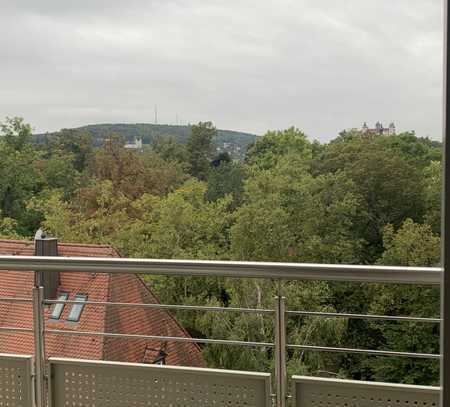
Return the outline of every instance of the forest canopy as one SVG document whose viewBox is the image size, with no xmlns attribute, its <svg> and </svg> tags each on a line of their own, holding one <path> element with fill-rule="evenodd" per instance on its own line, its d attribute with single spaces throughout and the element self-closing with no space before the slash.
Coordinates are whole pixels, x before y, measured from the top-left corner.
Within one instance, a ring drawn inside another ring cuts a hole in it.
<svg viewBox="0 0 450 407">
<path fill-rule="evenodd" d="M 313 142 L 298 128 L 267 132 L 250 143 L 243 160 L 217 150 L 218 131 L 210 121 L 190 126 L 187 140 L 181 143 L 177 135 L 152 138 L 142 149 L 126 149 L 124 137 L 112 132 L 103 136 L 101 145 L 87 129 L 66 130 L 43 137 L 37 143 L 28 124 L 22 118 L 7 118 L 0 126 L 0 237 L 4 239 L 31 239 L 38 228 L 42 228 L 65 242 L 112 244 L 123 256 L 176 259 L 206 259 L 418 266 L 437 266 L 440 261 L 441 143 L 409 133 L 386 136 L 370 136 L 357 131 L 344 131 L 329 143 Z M 431 317 L 439 316 L 439 292 L 432 288 L 314 282 L 285 283 L 284 289 L 289 308 L 309 311 L 350 312 Z M 343 319 L 321 319 L 309 316 L 290 318 L 288 322 L 289 339 L 292 343 L 394 350 L 398 351 L 439 353 L 439 327 L 415 323 L 379 322 Z M 438 384 L 440 367 L 436 361 L 295 352 L 288 354 L 289 371 L 295 373 L 326 374 L 338 377 L 426 384 Z M 270 281 L 250 280 L 151 277 L 146 281 L 164 303 L 174 303 L 271 308 L 275 288 Z M 193 336 L 269 342 L 274 333 L 270 319 L 255 315 L 180 313 L 176 315 Z M 216 345 L 207 345 L 202 350 L 209 366 L 267 371 L 272 368 L 272 354 L 267 350 L 242 353 Z"/>
</svg>

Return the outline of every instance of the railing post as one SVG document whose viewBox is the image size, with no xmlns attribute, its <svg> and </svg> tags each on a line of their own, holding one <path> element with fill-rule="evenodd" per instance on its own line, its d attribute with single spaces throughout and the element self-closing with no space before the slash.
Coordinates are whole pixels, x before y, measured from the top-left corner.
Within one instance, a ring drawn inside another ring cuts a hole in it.
<svg viewBox="0 0 450 407">
<path fill-rule="evenodd" d="M 36 407 L 45 407 L 45 355 L 44 332 L 44 315 L 43 310 L 44 294 L 44 290 L 41 284 L 42 282 L 42 276 L 40 272 L 35 272 L 35 286 L 33 289 L 33 318 L 34 338 L 35 360 L 35 383 Z"/>
<path fill-rule="evenodd" d="M 286 364 L 286 340 L 285 317 L 285 297 L 282 296 L 280 290 L 275 298 L 275 369 L 276 391 L 276 399 L 277 407 L 286 407 L 287 394 L 286 389 L 287 385 Z"/>
<path fill-rule="evenodd" d="M 442 199 L 441 244 L 441 260 L 444 270 L 442 278 L 441 293 L 441 316 L 442 320 L 441 327 L 441 404 L 442 407 L 450 405 L 450 195 L 450 104 L 449 100 L 450 94 L 450 74 L 449 47 L 450 39 L 449 35 L 450 29 L 450 15 L 449 0 L 444 0 L 444 46 L 443 111 L 443 139 L 444 143 Z"/>
</svg>

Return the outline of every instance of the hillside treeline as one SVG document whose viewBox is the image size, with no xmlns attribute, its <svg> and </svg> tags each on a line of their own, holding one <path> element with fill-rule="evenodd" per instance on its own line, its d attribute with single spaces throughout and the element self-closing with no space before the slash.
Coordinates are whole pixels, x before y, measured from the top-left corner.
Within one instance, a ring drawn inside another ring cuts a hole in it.
<svg viewBox="0 0 450 407">
<path fill-rule="evenodd" d="M 244 161 L 235 162 L 226 154 L 217 154 L 214 142 L 218 132 L 210 121 L 192 126 L 187 145 L 169 137 L 157 138 L 141 152 L 124 149 L 121 137 L 111 134 L 100 148 L 93 147 L 92 135 L 78 131 L 62 131 L 38 145 L 31 143 L 31 128 L 21 118 L 6 119 L 0 128 L 0 237 L 14 239 L 31 238 L 41 226 L 64 242 L 105 243 L 114 245 L 123 256 L 177 259 L 207 259 L 419 266 L 435 266 L 440 262 L 440 234 L 441 144 L 407 133 L 394 136 L 368 137 L 357 131 L 346 131 L 327 144 L 312 142 L 297 128 L 268 132 L 249 147 Z M 431 287 L 315 282 L 285 282 L 282 287 L 289 309 L 298 310 L 435 317 L 439 315 L 439 290 Z M 439 329 L 435 324 L 373 321 L 305 316 L 290 316 L 287 321 L 288 343 L 430 353 L 439 353 Z M 288 353 L 289 373 L 425 384 L 437 384 L 439 380 L 439 363 L 431 360 L 309 352 L 291 349 Z M 151 277 L 146 280 L 162 302 L 232 307 L 272 308 L 277 282 L 248 279 Z M 176 315 L 193 337 L 273 342 L 273 321 L 267 316 L 233 313 L 197 313 L 184 311 Z M 202 348 L 208 366 L 267 371 L 274 367 L 270 348 L 254 349 L 209 345 Z"/>
<path fill-rule="evenodd" d="M 111 134 L 116 134 L 124 138 L 126 142 L 132 142 L 136 139 L 140 139 L 144 145 L 151 144 L 160 137 L 170 137 L 174 139 L 179 143 L 186 144 L 191 132 L 191 125 L 175 125 L 161 124 L 139 123 L 134 124 L 128 123 L 119 123 L 115 124 L 101 124 L 89 125 L 73 129 L 64 129 L 65 134 L 69 131 L 88 134 L 90 136 L 95 147 L 102 147 L 106 138 L 109 138 Z M 217 147 L 223 147 L 224 143 L 237 148 L 229 149 L 235 158 L 242 159 L 249 144 L 255 141 L 257 135 L 235 131 L 217 129 L 217 135 L 214 142 Z M 33 142 L 40 144 L 44 144 L 50 139 L 58 136 L 58 132 L 52 133 L 37 134 L 33 135 Z"/>
</svg>

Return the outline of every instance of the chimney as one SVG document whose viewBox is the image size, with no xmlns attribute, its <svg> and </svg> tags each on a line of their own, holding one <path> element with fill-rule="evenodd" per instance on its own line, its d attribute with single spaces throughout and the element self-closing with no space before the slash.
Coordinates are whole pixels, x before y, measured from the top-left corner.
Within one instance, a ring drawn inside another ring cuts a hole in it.
<svg viewBox="0 0 450 407">
<path fill-rule="evenodd" d="M 58 256 L 58 242 L 56 238 L 47 237 L 45 232 L 40 228 L 35 235 L 35 256 Z M 55 299 L 60 280 L 58 272 L 42 272 L 43 278 L 42 284 L 44 288 L 44 295 L 46 299 Z"/>
</svg>

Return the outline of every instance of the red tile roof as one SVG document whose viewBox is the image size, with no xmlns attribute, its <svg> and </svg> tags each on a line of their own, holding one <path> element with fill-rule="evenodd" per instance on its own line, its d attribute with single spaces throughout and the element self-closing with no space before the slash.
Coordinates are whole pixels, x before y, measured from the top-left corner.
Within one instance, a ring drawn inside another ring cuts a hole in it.
<svg viewBox="0 0 450 407">
<path fill-rule="evenodd" d="M 119 361 L 139 363 L 151 361 L 152 355 L 158 356 L 160 351 L 166 353 L 166 364 L 202 367 L 204 364 L 200 348 L 194 343 L 153 341 L 138 339 L 108 338 L 96 336 L 81 336 L 46 333 L 45 339 L 47 356 Z M 52 306 L 45 306 L 45 324 L 47 329 L 59 329 L 69 331 L 80 331 L 137 334 L 153 336 L 169 336 L 190 337 L 169 311 L 158 309 L 85 305 L 79 322 L 66 322 L 71 306 L 66 304 L 59 321 L 50 319 Z M 58 293 L 67 292 L 70 300 L 74 300 L 76 294 L 86 294 L 89 301 L 132 303 L 158 303 L 158 299 L 139 277 L 132 274 L 79 273 L 69 272 L 61 272 Z M 34 273 L 3 271 L 0 276 L 0 297 L 31 298 L 34 279 Z M 0 327 L 17 327 L 32 328 L 32 303 L 0 302 Z M 59 256 L 108 257 L 119 257 L 118 253 L 109 245 L 58 244 Z M 33 334 L 15 333 L 0 333 L 0 353 L 34 354 Z M 0 240 L 0 255 L 34 255 L 34 242 Z"/>
</svg>

